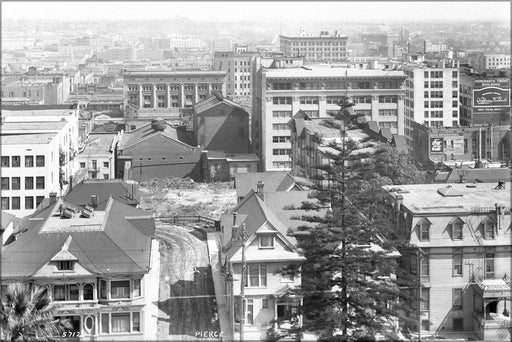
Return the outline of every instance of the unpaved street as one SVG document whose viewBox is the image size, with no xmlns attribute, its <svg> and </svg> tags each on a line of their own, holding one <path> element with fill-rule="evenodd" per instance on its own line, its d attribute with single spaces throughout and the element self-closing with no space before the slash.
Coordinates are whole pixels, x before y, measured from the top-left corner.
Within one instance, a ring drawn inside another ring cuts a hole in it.
<svg viewBox="0 0 512 342">
<path fill-rule="evenodd" d="M 173 225 L 157 221 L 157 236 L 161 242 L 160 246 L 161 262 L 158 326 L 158 339 L 167 340 L 198 340 L 198 332 L 213 331 L 220 331 L 219 324 L 216 320 L 215 295 L 208 259 L 208 253 L 205 238 L 205 234 L 198 230 Z"/>
</svg>

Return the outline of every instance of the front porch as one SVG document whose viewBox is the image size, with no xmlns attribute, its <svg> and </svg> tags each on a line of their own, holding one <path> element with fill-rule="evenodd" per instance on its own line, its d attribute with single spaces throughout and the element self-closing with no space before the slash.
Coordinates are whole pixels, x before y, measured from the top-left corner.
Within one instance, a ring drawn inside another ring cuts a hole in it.
<svg viewBox="0 0 512 342">
<path fill-rule="evenodd" d="M 474 329 L 480 339 L 498 341 L 510 341 L 510 335 L 511 321 L 510 312 L 512 303 L 511 290 L 512 285 L 508 277 L 501 279 L 486 279 L 474 284 L 474 296 L 473 301 L 474 305 L 473 322 Z"/>
</svg>

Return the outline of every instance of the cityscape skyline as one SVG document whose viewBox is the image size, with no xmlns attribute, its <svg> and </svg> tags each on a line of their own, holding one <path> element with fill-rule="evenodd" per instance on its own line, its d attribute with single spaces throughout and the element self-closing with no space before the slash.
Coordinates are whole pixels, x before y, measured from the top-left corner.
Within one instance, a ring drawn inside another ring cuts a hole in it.
<svg viewBox="0 0 512 342">
<path fill-rule="evenodd" d="M 445 20 L 461 21 L 470 20 L 510 20 L 510 3 L 506 1 L 495 1 L 491 2 L 477 1 L 402 2 L 392 1 L 338 2 L 311 2 L 289 1 L 272 2 L 270 11 L 269 2 L 262 1 L 238 2 L 215 1 L 209 2 L 199 1 L 190 3 L 182 2 L 96 2 L 91 6 L 91 2 L 84 1 L 70 2 L 60 2 L 43 1 L 39 2 L 2 2 L 2 20 L 43 20 L 47 19 L 64 20 L 135 20 L 157 19 L 164 20 L 176 17 L 184 17 L 212 21 L 245 21 L 249 20 L 278 21 L 283 20 L 282 13 L 286 13 L 286 20 L 315 22 L 323 20 L 352 22 L 359 20 L 377 20 L 383 22 Z M 340 18 L 333 18 L 332 13 L 340 13 Z M 147 6 L 155 9 L 146 13 Z"/>
</svg>

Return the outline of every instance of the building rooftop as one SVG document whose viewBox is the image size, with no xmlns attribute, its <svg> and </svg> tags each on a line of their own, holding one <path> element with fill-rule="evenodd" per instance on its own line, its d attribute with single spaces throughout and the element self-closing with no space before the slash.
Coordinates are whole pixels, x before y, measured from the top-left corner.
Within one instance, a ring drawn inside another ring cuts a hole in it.
<svg viewBox="0 0 512 342">
<path fill-rule="evenodd" d="M 371 78 L 376 77 L 388 78 L 395 77 L 406 78 L 404 72 L 399 70 L 387 70 L 357 69 L 347 68 L 331 65 L 307 65 L 307 67 L 298 67 L 294 68 L 290 67 L 277 69 L 266 69 L 265 73 L 267 78 L 291 78 L 314 77 L 320 78 L 327 77 L 337 77 L 342 78 L 349 77 L 367 77 Z"/>
<path fill-rule="evenodd" d="M 108 202 L 110 197 L 119 202 L 132 206 L 136 206 L 140 200 L 140 196 L 136 185 L 127 183 L 120 179 L 111 179 L 107 180 L 99 179 L 86 179 L 72 188 L 63 198 L 66 202 L 79 206 L 90 205 L 91 201 L 91 196 L 96 195 L 98 199 L 97 210 L 104 210 Z"/>
<path fill-rule="evenodd" d="M 66 206 L 76 207 L 60 199 L 49 206 L 40 208 L 36 213 L 26 217 L 21 221 L 20 226 L 22 233 L 14 242 L 4 247 L 0 260 L 2 268 L 2 277 L 7 278 L 19 278 L 36 276 L 46 270 L 50 261 L 57 260 L 61 251 L 65 249 L 68 253 L 76 259 L 78 264 L 82 267 L 84 274 L 93 275 L 109 274 L 146 273 L 150 265 L 151 241 L 155 230 L 154 220 L 150 214 L 116 201 L 110 198 L 104 210 L 94 210 L 90 218 L 78 217 L 79 213 L 74 213 L 71 218 L 61 218 L 59 212 L 61 205 Z M 72 273 L 70 275 L 52 271 L 48 274 L 53 277 L 66 276 L 77 276 Z"/>
<path fill-rule="evenodd" d="M 223 71 L 199 70 L 170 70 L 166 69 L 164 70 L 126 70 L 123 75 L 125 79 L 126 77 L 147 76 L 155 76 L 159 77 L 164 76 L 199 76 L 203 75 L 212 76 L 225 76 L 227 72 Z"/>
<path fill-rule="evenodd" d="M 186 140 L 178 130 L 177 128 L 172 126 L 166 122 L 163 126 L 165 128 L 162 130 L 155 130 L 150 123 L 140 127 L 132 131 L 124 132 L 122 136 L 119 139 L 119 144 L 118 146 L 119 150 L 123 150 L 131 146 L 139 143 L 153 136 L 157 135 L 161 135 L 174 140 L 179 141 L 183 143 L 188 145 L 188 142 L 182 140 Z"/>
<path fill-rule="evenodd" d="M 239 109 L 247 113 L 243 107 L 238 103 L 228 99 L 219 94 L 213 94 L 215 95 L 197 103 L 193 106 L 195 113 L 198 114 L 202 113 L 210 109 L 215 107 L 220 104 L 225 104 L 231 107 Z"/>
<path fill-rule="evenodd" d="M 259 181 L 262 181 L 264 186 L 263 191 L 265 192 L 284 191 L 288 191 L 294 187 L 297 183 L 294 177 L 289 172 L 283 171 L 269 171 L 265 172 L 257 172 L 239 173 L 235 174 L 235 186 L 237 194 L 237 197 L 245 197 L 251 190 L 255 190 Z"/>
<path fill-rule="evenodd" d="M 54 133 L 45 133 L 37 134 L 29 133 L 25 134 L 5 135 L 0 135 L 1 141 L 1 145 L 15 145 L 38 144 L 47 144 L 53 140 L 53 139 L 57 134 L 56 132 Z"/>
<path fill-rule="evenodd" d="M 86 146 L 84 150 L 80 154 L 80 156 L 107 155 L 111 155 L 111 149 L 113 140 L 117 137 L 117 133 L 111 134 L 89 134 L 89 141 Z"/>
<path fill-rule="evenodd" d="M 9 122 L 10 121 L 2 123 L 1 130 L 2 135 L 9 133 L 21 132 L 24 133 L 35 132 L 33 133 L 42 132 L 59 132 L 62 128 L 66 126 L 67 121 L 50 121 L 52 122 L 44 121 L 16 122 L 14 121 Z"/>
<path fill-rule="evenodd" d="M 403 200 L 402 204 L 410 211 L 414 213 L 450 213 L 473 212 L 486 212 L 494 209 L 496 204 L 504 206 L 506 208 L 510 208 L 511 198 L 510 190 L 511 182 L 505 182 L 505 189 L 496 189 L 498 183 L 474 183 L 426 184 L 404 185 L 396 185 L 384 186 L 383 188 L 395 197 L 399 195 L 403 196 Z"/>
</svg>

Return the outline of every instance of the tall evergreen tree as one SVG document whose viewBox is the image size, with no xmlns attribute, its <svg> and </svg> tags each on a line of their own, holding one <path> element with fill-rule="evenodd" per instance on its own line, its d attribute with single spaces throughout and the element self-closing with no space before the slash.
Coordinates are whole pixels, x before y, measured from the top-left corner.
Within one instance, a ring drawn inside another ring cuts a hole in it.
<svg viewBox="0 0 512 342">
<path fill-rule="evenodd" d="M 362 338 L 366 339 L 379 334 L 392 338 L 396 337 L 396 322 L 406 320 L 408 310 L 398 309 L 398 304 L 404 302 L 399 287 L 405 285 L 397 283 L 390 273 L 400 272 L 392 253 L 400 242 L 386 240 L 384 236 L 391 237 L 392 225 L 388 219 L 383 203 L 382 185 L 403 182 L 417 182 L 421 176 L 414 167 L 403 169 L 401 164 L 408 158 L 381 144 L 364 141 L 357 143 L 346 138 L 346 130 L 354 124 L 341 111 L 339 116 L 323 123 L 327 126 L 340 129 L 342 144 L 330 143 L 331 151 L 327 156 L 332 163 L 317 166 L 323 172 L 314 180 L 316 184 L 312 196 L 315 200 L 303 204 L 304 209 L 330 208 L 324 217 L 312 216 L 307 220 L 317 223 L 314 228 L 307 227 L 299 228 L 304 231 L 298 236 L 299 246 L 304 252 L 306 260 L 302 267 L 302 286 L 300 291 L 304 298 L 303 312 L 304 318 L 304 329 L 316 332 L 325 339 L 356 340 Z M 367 144 L 362 150 L 361 144 Z"/>
</svg>

